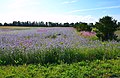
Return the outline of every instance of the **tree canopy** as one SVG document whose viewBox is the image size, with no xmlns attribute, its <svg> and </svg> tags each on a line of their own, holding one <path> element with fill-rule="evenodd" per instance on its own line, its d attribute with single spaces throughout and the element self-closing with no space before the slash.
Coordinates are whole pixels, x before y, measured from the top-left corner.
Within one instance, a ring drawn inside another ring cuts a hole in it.
<svg viewBox="0 0 120 78">
<path fill-rule="evenodd" d="M 114 33 L 117 29 L 119 26 L 117 23 L 117 20 L 116 20 L 109 16 L 105 16 L 105 17 L 99 19 L 99 22 L 96 22 L 95 27 L 98 29 L 97 36 L 104 41 L 105 40 L 110 40 L 118 38 L 117 37 Z"/>
</svg>

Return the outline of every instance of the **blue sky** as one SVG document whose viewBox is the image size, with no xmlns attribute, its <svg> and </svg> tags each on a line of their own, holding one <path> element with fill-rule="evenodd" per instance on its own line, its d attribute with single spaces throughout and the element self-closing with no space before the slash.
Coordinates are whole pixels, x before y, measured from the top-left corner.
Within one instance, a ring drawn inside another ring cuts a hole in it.
<svg viewBox="0 0 120 78">
<path fill-rule="evenodd" d="M 88 23 L 92 22 L 94 23 L 100 19 L 98 18 L 100 18 L 107 15 L 111 16 L 115 19 L 119 21 L 120 21 L 120 0 L 0 0 L 0 22 L 4 22 L 21 21 L 42 21 L 49 22 L 47 21 L 58 22 L 88 22 Z"/>
</svg>

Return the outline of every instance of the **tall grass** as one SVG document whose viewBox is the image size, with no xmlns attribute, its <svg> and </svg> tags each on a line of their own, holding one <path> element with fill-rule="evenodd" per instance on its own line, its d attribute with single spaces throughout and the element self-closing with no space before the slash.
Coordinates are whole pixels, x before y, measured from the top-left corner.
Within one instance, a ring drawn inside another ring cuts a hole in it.
<svg viewBox="0 0 120 78">
<path fill-rule="evenodd" d="M 11 53 L 9 50 L 5 50 L 4 48 L 3 52 L 1 48 L 0 51 L 0 65 L 6 65 L 10 64 L 14 65 L 29 64 L 33 64 L 40 63 L 38 64 L 56 63 L 58 64 L 62 62 L 65 63 L 70 63 L 68 64 L 75 62 L 79 62 L 85 60 L 83 61 L 87 60 L 89 61 L 98 60 L 96 59 L 100 60 L 115 59 L 119 57 L 120 57 L 120 50 L 119 48 L 111 47 L 106 47 L 102 46 L 104 47 L 94 48 L 70 48 L 66 49 L 58 48 L 54 48 L 46 50 L 39 50 L 35 51 L 29 50 L 29 52 L 24 52 L 24 50 L 18 49 L 14 49 Z"/>
</svg>

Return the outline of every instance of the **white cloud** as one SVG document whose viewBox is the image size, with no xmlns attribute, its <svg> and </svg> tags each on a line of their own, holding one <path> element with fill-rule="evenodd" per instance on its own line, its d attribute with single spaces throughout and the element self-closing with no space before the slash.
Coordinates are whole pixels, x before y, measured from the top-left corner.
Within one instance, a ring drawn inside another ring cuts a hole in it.
<svg viewBox="0 0 120 78">
<path fill-rule="evenodd" d="M 80 12 L 89 11 L 98 10 L 111 9 L 120 8 L 120 6 L 109 6 L 111 7 L 106 7 L 94 8 L 88 9 L 76 10 L 69 12 L 67 13 L 71 13 Z"/>
<path fill-rule="evenodd" d="M 70 1 L 65 1 L 61 4 L 69 4 L 77 2 L 79 0 L 74 0 Z"/>
<path fill-rule="evenodd" d="M 29 13 L 25 12 L 25 13 L 20 12 L 16 12 L 14 13 L 4 14 L 0 15 L 0 18 L 3 18 L 1 19 L 0 20 L 0 22 L 5 23 L 3 22 L 8 22 L 9 23 L 13 21 L 40 21 L 49 22 L 49 21 L 53 22 L 57 22 L 61 23 L 70 22 L 70 23 L 75 22 L 73 23 L 77 22 L 81 22 L 79 21 L 84 22 L 89 22 L 87 23 L 93 22 L 93 24 L 96 20 L 96 18 L 95 18 L 90 15 L 85 16 L 75 15 L 59 15 L 55 14 L 57 15 L 53 14 L 55 15 L 49 14 L 35 14 L 31 13 L 27 12 Z"/>
<path fill-rule="evenodd" d="M 36 11 L 31 10 L 32 7 L 37 4 L 42 3 L 39 1 L 43 1 L 41 0 L 12 0 L 8 3 L 10 4 L 5 6 L 9 7 L 6 9 L 9 10 L 10 8 L 10 11 L 3 13 L 0 14 L 0 22 L 5 23 L 3 22 L 7 22 L 9 23 L 15 21 L 41 21 L 50 22 L 48 21 L 55 22 L 63 22 L 61 23 L 68 22 L 86 22 L 88 23 L 93 22 L 93 23 L 97 21 L 98 21 L 99 17 L 97 18 L 90 15 L 83 16 L 81 15 L 73 15 L 69 13 L 72 13 L 82 11 L 90 11 L 94 10 L 109 9 L 120 8 L 120 6 L 118 6 L 105 7 L 97 8 L 87 9 L 79 10 L 71 11 L 71 12 L 63 14 L 51 14 L 47 12 L 44 12 L 44 10 L 40 11 L 40 7 L 39 10 L 35 10 Z M 79 0 L 71 0 L 73 1 L 69 1 L 62 3 L 65 4 L 74 3 L 78 1 Z M 115 19 L 119 19 L 120 17 L 120 15 L 114 15 Z M 24 8 L 29 7 L 26 9 Z M 35 9 L 35 7 L 33 8 Z M 105 12 L 104 10 L 103 12 Z"/>
</svg>

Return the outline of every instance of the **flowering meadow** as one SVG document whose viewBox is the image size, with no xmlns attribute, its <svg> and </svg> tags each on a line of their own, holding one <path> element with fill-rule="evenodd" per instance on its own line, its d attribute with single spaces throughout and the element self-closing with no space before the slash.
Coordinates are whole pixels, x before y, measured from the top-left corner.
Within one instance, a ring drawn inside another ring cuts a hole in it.
<svg viewBox="0 0 120 78">
<path fill-rule="evenodd" d="M 1 41 L 0 42 L 0 48 L 2 48 L 10 50 L 10 51 L 16 49 L 14 48 L 18 48 L 25 51 L 25 52 L 31 49 L 34 51 L 35 50 L 41 49 L 44 50 L 48 48 L 59 48 L 57 47 L 63 48 L 67 48 L 78 47 L 87 46 L 88 40 L 81 37 L 76 34 L 77 32 L 72 28 L 33 28 L 29 30 L 12 30 L 8 29 L 0 30 L 1 35 L 0 36 Z"/>
<path fill-rule="evenodd" d="M 91 40 L 87 38 L 80 36 L 80 33 L 75 30 L 74 28 L 70 27 L 53 27 L 49 28 L 41 27 L 42 28 L 38 28 L 22 29 L 21 30 L 15 29 L 0 29 L 0 64 L 21 64 L 28 63 L 26 64 L 33 63 L 42 63 L 40 64 L 49 63 L 56 63 L 65 62 L 69 63 L 74 62 L 85 60 L 103 59 L 107 59 L 116 58 L 120 56 L 120 42 L 112 41 L 106 42 L 102 42 L 98 40 Z M 88 33 L 83 32 L 81 32 L 86 34 L 89 35 Z"/>
<path fill-rule="evenodd" d="M 119 65 L 120 65 L 119 61 L 120 53 L 120 42 L 115 41 L 111 41 L 103 42 L 93 38 L 96 37 L 94 32 L 87 32 L 83 31 L 81 32 L 77 32 L 75 28 L 69 27 L 32 27 L 30 28 L 15 29 L 13 28 L 1 28 L 0 31 L 0 73 L 0 78 L 18 78 L 16 77 L 25 78 L 54 78 L 65 78 L 63 77 L 72 78 L 95 78 L 99 76 L 100 78 L 103 77 L 103 78 L 108 77 L 119 77 L 120 71 L 119 73 L 120 68 Z M 97 71 L 95 72 L 93 74 L 93 71 Z"/>
</svg>

